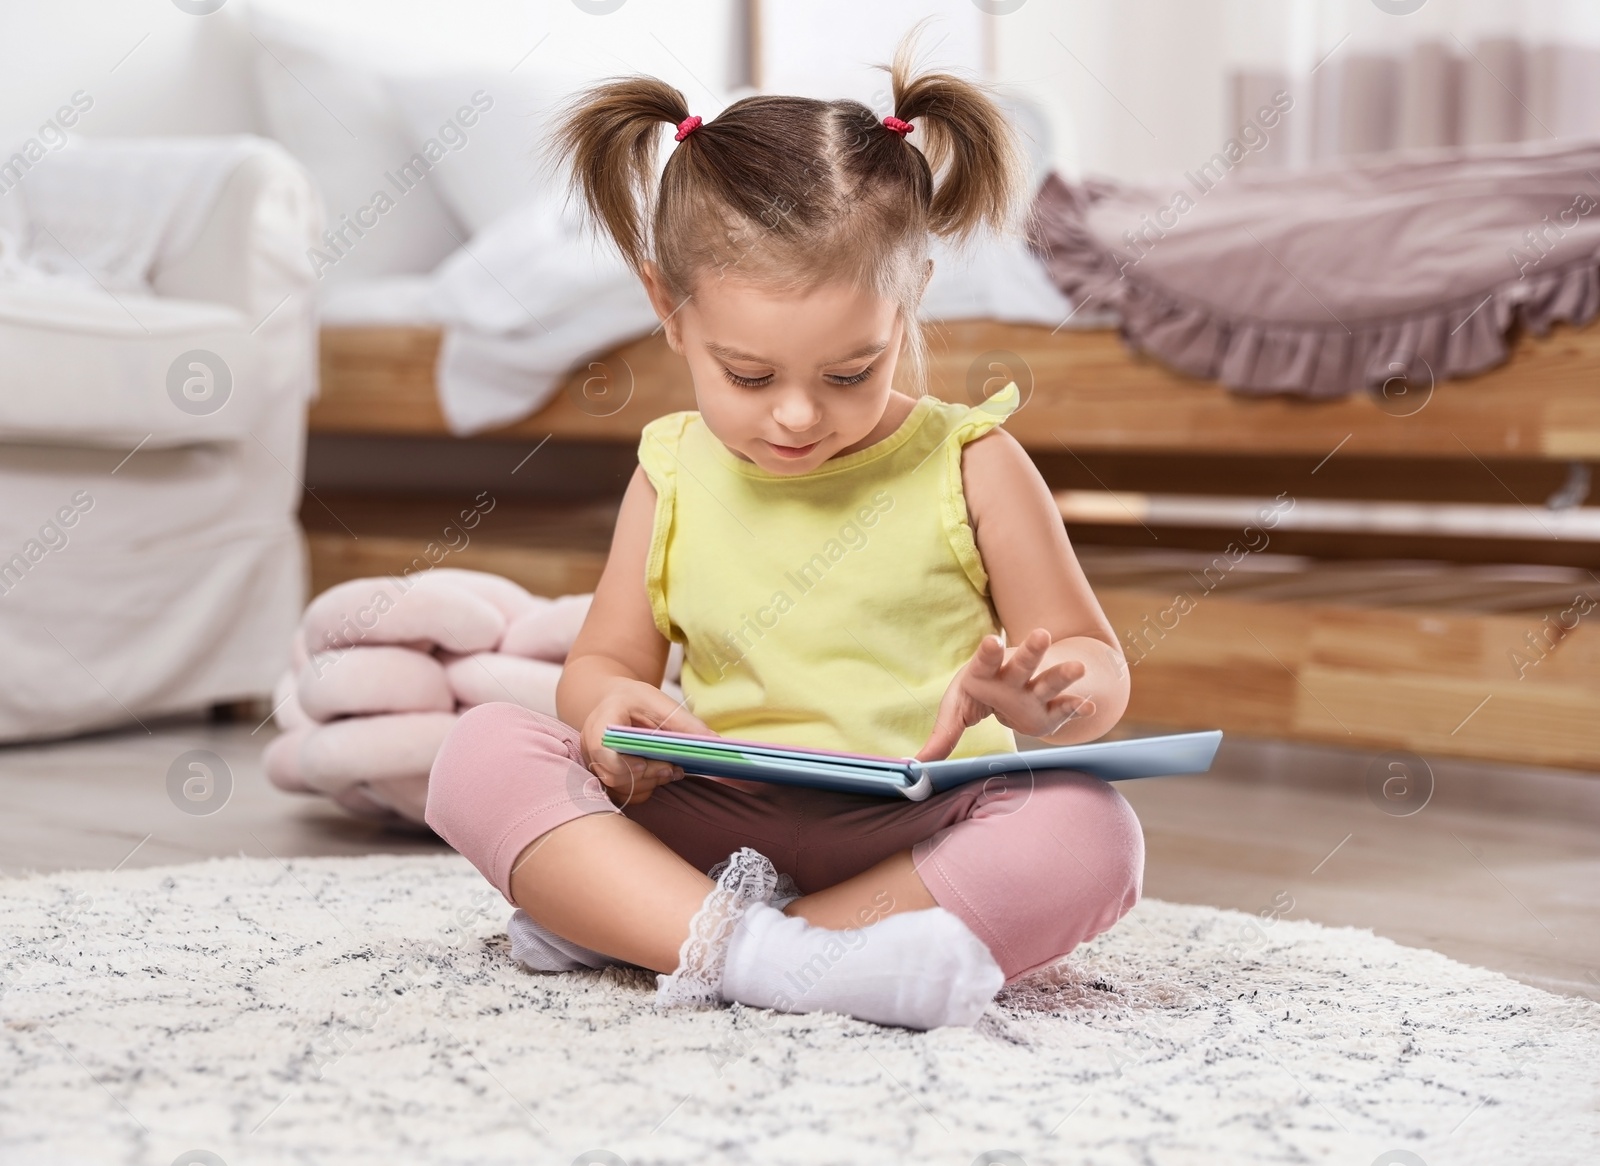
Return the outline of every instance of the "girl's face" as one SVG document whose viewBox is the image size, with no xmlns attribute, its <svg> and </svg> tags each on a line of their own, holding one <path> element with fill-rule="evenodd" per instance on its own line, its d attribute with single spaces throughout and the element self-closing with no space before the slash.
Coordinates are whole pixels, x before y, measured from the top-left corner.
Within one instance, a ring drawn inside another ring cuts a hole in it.
<svg viewBox="0 0 1600 1166">
<path fill-rule="evenodd" d="M 803 293 L 775 293 L 738 278 L 705 275 L 694 295 L 679 307 L 668 298 L 654 264 L 647 265 L 645 283 L 673 350 L 688 359 L 703 421 L 732 453 L 774 474 L 798 474 L 815 468 L 833 456 L 872 444 L 897 428 L 904 410 L 890 410 L 892 382 L 904 330 L 895 303 L 842 285 L 829 285 Z"/>
</svg>

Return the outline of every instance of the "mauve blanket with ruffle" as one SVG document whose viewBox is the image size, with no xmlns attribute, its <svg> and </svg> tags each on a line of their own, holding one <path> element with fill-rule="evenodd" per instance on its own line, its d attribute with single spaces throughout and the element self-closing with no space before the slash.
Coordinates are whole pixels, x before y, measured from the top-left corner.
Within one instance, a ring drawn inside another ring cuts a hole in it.
<svg viewBox="0 0 1600 1166">
<path fill-rule="evenodd" d="M 1122 185 L 1097 180 L 1074 186 L 1051 174 L 1036 196 L 1030 241 L 1060 289 L 1082 307 L 1115 309 L 1129 343 L 1183 373 L 1215 379 L 1243 392 L 1335 397 L 1402 378 L 1416 384 L 1477 373 L 1504 361 L 1513 324 L 1542 335 L 1554 322 L 1585 324 L 1600 310 L 1600 142 L 1513 145 L 1381 156 L 1305 171 L 1191 171 L 1171 187 Z"/>
</svg>

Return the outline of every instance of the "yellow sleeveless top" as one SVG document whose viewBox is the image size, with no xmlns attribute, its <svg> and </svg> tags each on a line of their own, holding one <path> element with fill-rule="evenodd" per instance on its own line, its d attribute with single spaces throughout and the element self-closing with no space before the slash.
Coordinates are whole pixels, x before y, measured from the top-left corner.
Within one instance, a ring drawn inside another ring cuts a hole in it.
<svg viewBox="0 0 1600 1166">
<path fill-rule="evenodd" d="M 794 745 L 909 758 L 926 742 L 948 684 L 986 634 L 1000 630 L 967 514 L 961 476 L 961 447 L 1008 418 L 1021 399 L 1013 381 L 975 408 L 921 396 L 899 429 L 872 446 L 830 459 L 812 471 L 791 475 L 774 474 L 736 456 L 709 431 L 697 411 L 670 413 L 645 425 L 638 457 L 658 496 L 645 579 L 656 626 L 667 639 L 685 645 L 681 686 L 690 710 L 720 735 Z M 1015 751 L 1014 734 L 990 715 L 965 730 L 951 757 Z"/>
</svg>

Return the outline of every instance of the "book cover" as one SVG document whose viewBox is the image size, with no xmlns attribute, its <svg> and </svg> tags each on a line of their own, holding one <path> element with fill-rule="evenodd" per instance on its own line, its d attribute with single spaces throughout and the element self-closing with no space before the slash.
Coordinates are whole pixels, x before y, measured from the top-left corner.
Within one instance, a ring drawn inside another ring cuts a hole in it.
<svg viewBox="0 0 1600 1166">
<path fill-rule="evenodd" d="M 896 758 L 617 725 L 609 725 L 601 743 L 620 753 L 675 763 L 688 773 L 920 800 L 968 782 L 1002 774 L 1063 768 L 1088 773 L 1109 781 L 1200 773 L 1209 769 L 1223 735 L 1217 730 L 1115 740 L 923 762 L 907 758 Z"/>
</svg>

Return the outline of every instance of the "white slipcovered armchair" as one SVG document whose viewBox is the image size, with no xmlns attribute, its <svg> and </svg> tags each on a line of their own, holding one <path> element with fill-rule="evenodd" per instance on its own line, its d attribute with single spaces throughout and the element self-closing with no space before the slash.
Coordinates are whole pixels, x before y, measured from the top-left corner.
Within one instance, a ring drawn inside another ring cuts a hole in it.
<svg viewBox="0 0 1600 1166">
<path fill-rule="evenodd" d="M 0 741 L 56 736 L 267 694 L 287 664 L 289 641 L 305 599 L 305 556 L 298 524 L 307 400 L 316 392 L 316 343 L 311 274 L 305 255 L 321 229 L 321 206 L 303 169 L 279 147 L 259 138 L 100 141 L 0 164 L 0 169 L 0 449 Z"/>
</svg>

